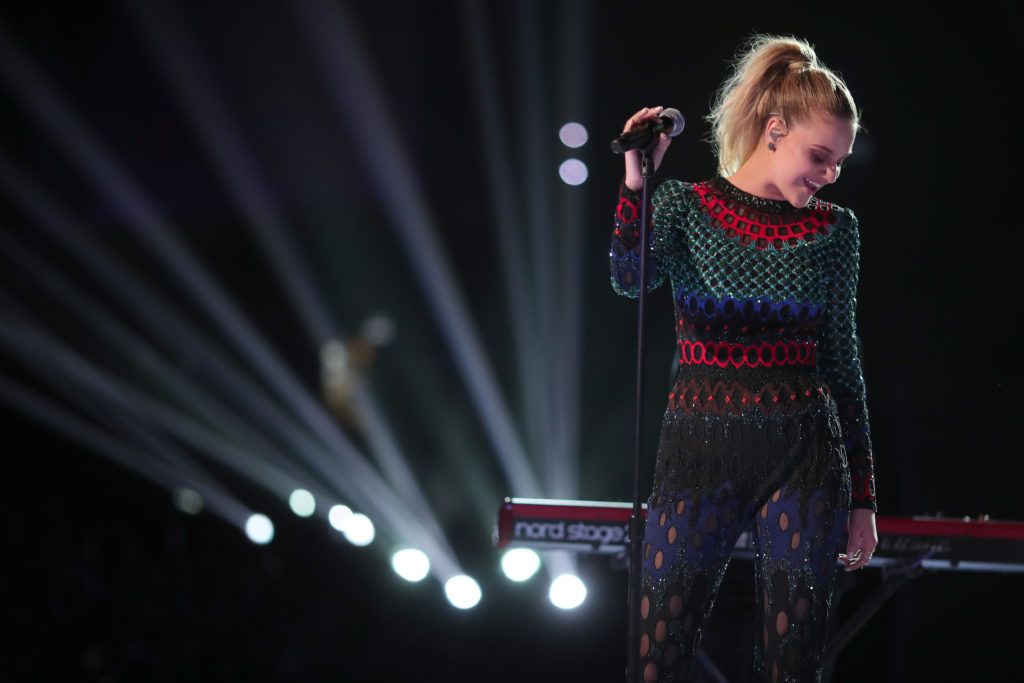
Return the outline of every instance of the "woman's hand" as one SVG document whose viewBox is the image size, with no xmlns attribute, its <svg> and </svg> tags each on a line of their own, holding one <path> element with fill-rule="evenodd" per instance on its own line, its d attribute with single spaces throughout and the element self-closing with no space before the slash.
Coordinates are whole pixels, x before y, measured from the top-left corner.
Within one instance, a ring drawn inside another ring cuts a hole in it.
<svg viewBox="0 0 1024 683">
<path fill-rule="evenodd" d="M 839 558 L 842 563 L 846 565 L 845 571 L 851 571 L 862 568 L 868 564 L 878 543 L 878 538 L 874 511 L 864 508 L 855 508 L 850 511 L 849 526 L 849 537 L 847 553 L 840 553 Z"/>
<path fill-rule="evenodd" d="M 625 158 L 626 172 L 625 183 L 626 187 L 635 192 L 640 190 L 642 186 L 642 179 L 641 158 L 638 150 L 632 149 L 624 153 Z M 627 133 L 643 123 L 657 119 L 665 107 L 659 106 L 651 108 L 644 108 L 635 113 L 625 124 L 623 133 Z M 671 139 L 666 132 L 661 132 L 659 140 L 653 151 L 652 158 L 656 169 L 659 167 L 667 149 L 671 143 Z"/>
</svg>

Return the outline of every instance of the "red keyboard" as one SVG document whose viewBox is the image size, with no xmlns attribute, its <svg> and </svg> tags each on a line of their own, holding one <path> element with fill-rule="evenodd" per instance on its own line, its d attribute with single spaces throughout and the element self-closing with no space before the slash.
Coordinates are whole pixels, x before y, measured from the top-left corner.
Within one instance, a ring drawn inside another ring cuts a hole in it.
<svg viewBox="0 0 1024 683">
<path fill-rule="evenodd" d="M 961 518 L 926 516 L 900 517 L 879 515 L 875 518 L 880 541 L 869 567 L 898 563 L 920 563 L 924 568 L 969 571 L 1024 572 L 1024 521 L 991 520 L 987 517 Z M 624 553 L 628 545 L 628 523 L 633 507 L 631 503 L 516 498 L 506 498 L 499 511 L 494 537 L 496 547 L 531 547 L 537 549 L 565 549 L 582 553 Z M 752 527 L 737 540 L 735 557 L 753 557 Z"/>
</svg>

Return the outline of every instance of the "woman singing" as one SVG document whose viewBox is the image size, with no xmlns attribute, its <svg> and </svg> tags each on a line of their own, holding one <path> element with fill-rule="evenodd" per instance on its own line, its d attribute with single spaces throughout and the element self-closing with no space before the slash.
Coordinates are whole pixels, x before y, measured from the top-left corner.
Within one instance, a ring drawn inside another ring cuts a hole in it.
<svg viewBox="0 0 1024 683">
<path fill-rule="evenodd" d="M 856 294 L 859 270 L 859 228 L 854 212 L 815 196 L 838 178 L 860 128 L 857 107 L 844 81 L 820 62 L 810 44 L 794 37 L 754 36 L 718 92 L 710 115 L 719 176 L 702 182 L 664 181 L 653 195 L 648 271 L 650 289 L 671 282 L 681 365 L 663 417 L 644 539 L 641 604 L 641 669 L 644 682 L 689 680 L 701 634 L 739 534 L 754 524 L 757 623 L 754 656 L 756 675 L 770 681 L 820 681 L 828 615 L 839 567 L 849 571 L 866 567 L 877 544 L 875 483 L 865 386 L 856 339 Z M 641 167 L 639 153 L 627 152 L 610 253 L 612 286 L 620 294 L 636 297 L 639 284 Z M 626 122 L 624 133 L 659 116 L 662 107 L 641 109 Z M 651 154 L 658 166 L 671 142 L 664 133 Z"/>
</svg>

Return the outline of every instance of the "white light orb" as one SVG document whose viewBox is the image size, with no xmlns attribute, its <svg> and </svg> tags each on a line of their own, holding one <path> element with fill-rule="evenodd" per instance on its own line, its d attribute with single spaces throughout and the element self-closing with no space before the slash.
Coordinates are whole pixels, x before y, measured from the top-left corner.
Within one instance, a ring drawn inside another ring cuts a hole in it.
<svg viewBox="0 0 1024 683">
<path fill-rule="evenodd" d="M 482 596 L 481 590 L 478 583 L 473 579 L 466 575 L 459 575 L 449 579 L 445 584 L 444 588 L 446 596 L 451 604 L 460 609 L 469 609 L 474 607 L 479 603 Z"/>
<path fill-rule="evenodd" d="M 270 519 L 265 515 L 258 513 L 253 513 L 247 520 L 245 526 L 245 531 L 248 537 L 253 543 L 262 545 L 268 543 L 273 539 L 274 533 L 274 526 Z"/>
<path fill-rule="evenodd" d="M 181 512 L 192 515 L 199 514 L 203 506 L 203 497 L 196 491 L 187 487 L 176 487 L 172 493 L 172 499 L 173 503 Z"/>
<path fill-rule="evenodd" d="M 340 340 L 333 339 L 324 343 L 321 349 L 321 362 L 322 370 L 328 374 L 336 374 L 345 370 L 348 364 L 349 356 L 347 348 Z"/>
<path fill-rule="evenodd" d="M 348 506 L 337 504 L 330 508 L 328 514 L 328 521 L 333 528 L 339 531 L 344 532 L 347 524 L 355 514 Z"/>
<path fill-rule="evenodd" d="M 357 546 L 365 546 L 370 544 L 375 538 L 375 531 L 374 526 L 370 518 L 361 513 L 355 513 L 345 524 L 342 532 L 350 543 Z"/>
<path fill-rule="evenodd" d="M 566 610 L 576 608 L 584 602 L 587 592 L 585 585 L 579 577 L 571 574 L 563 574 L 555 579 L 552 583 L 549 592 L 549 599 L 555 606 Z"/>
<path fill-rule="evenodd" d="M 291 509 L 297 516 L 304 517 L 309 517 L 315 512 L 316 504 L 314 496 L 308 491 L 304 489 L 296 489 L 290 494 L 289 503 Z"/>
<path fill-rule="evenodd" d="M 561 178 L 566 184 L 574 186 L 580 185 L 586 181 L 588 177 L 588 168 L 581 160 L 575 159 L 567 159 L 559 166 L 559 174 Z"/>
<path fill-rule="evenodd" d="M 587 130 L 582 124 L 575 122 L 569 122 L 562 126 L 559 132 L 559 137 L 563 144 L 571 148 L 578 148 L 584 145 L 588 140 L 588 134 Z"/>
<path fill-rule="evenodd" d="M 417 582 L 423 579 L 428 575 L 430 567 L 429 559 L 425 553 L 417 549 L 403 549 L 395 553 L 392 557 L 392 567 L 397 574 L 408 581 L 413 582 Z"/>
<path fill-rule="evenodd" d="M 527 548 L 513 548 L 504 553 L 501 560 L 502 569 L 508 579 L 519 582 L 526 581 L 535 575 L 541 565 L 540 557 L 534 550 Z"/>
<path fill-rule="evenodd" d="M 361 328 L 361 336 L 368 342 L 376 346 L 381 346 L 390 343 L 394 337 L 396 328 L 395 324 L 391 318 L 383 314 L 377 314 L 365 320 Z"/>
</svg>

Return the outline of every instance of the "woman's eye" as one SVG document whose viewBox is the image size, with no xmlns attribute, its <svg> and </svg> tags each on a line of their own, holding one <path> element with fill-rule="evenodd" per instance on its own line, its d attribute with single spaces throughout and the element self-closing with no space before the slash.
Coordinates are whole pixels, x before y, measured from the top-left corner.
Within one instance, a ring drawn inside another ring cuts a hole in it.
<svg viewBox="0 0 1024 683">
<path fill-rule="evenodd" d="M 816 154 L 812 154 L 811 157 L 813 162 L 817 164 L 823 163 L 824 162 L 824 158 Z"/>
</svg>

